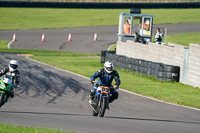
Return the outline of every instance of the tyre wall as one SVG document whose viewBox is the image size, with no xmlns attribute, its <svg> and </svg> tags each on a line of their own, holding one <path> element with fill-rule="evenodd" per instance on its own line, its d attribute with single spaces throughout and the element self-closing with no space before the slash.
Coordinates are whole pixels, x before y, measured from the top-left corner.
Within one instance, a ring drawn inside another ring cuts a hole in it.
<svg viewBox="0 0 200 133">
<path fill-rule="evenodd" d="M 101 51 L 101 63 L 104 63 L 106 59 L 105 60 L 106 54 L 110 54 L 108 55 L 112 54 L 110 55 L 115 54 L 116 54 L 116 51 Z"/>
<path fill-rule="evenodd" d="M 182 82 L 183 72 L 184 54 L 184 50 L 186 47 L 176 44 L 169 43 L 168 46 L 164 45 L 160 45 L 153 43 L 149 43 L 146 45 L 138 43 L 132 42 L 134 41 L 120 42 L 118 40 L 117 45 L 117 54 L 120 55 L 126 56 L 128 57 L 140 59 L 148 61 L 161 63 L 173 66 L 179 66 L 180 68 L 180 82 Z"/>
<path fill-rule="evenodd" d="M 159 80 L 166 81 L 175 82 L 179 82 L 180 72 L 180 67 L 178 66 L 174 66 L 161 63 L 149 61 L 141 59 L 132 58 L 120 55 L 115 54 L 110 52 L 111 51 L 102 51 L 101 57 L 102 56 L 104 56 L 104 61 L 109 61 L 113 62 L 114 66 L 118 68 L 121 68 L 131 70 L 132 72 L 155 77 Z M 103 63 L 105 62 L 100 62 Z"/>
</svg>

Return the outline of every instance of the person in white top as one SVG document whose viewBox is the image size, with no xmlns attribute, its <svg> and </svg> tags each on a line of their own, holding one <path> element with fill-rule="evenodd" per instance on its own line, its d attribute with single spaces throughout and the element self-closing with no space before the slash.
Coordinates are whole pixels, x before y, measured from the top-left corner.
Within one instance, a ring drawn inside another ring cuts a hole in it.
<svg viewBox="0 0 200 133">
<path fill-rule="evenodd" d="M 154 43 L 161 44 L 162 40 L 162 36 L 164 36 L 160 33 L 160 29 L 158 27 L 157 30 L 155 37 Z"/>
</svg>

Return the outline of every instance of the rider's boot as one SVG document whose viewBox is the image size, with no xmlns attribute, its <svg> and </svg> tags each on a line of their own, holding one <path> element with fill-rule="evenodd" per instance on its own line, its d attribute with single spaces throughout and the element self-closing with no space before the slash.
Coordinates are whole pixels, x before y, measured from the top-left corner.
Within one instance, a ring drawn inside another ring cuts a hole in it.
<svg viewBox="0 0 200 133">
<path fill-rule="evenodd" d="M 14 98 L 15 93 L 14 95 L 14 89 L 13 89 L 10 95 L 11 98 Z"/>
<path fill-rule="evenodd" d="M 91 91 L 90 89 L 90 97 L 89 101 L 90 105 L 93 105 L 94 104 L 93 99 L 94 99 L 95 91 L 93 88 Z"/>
</svg>

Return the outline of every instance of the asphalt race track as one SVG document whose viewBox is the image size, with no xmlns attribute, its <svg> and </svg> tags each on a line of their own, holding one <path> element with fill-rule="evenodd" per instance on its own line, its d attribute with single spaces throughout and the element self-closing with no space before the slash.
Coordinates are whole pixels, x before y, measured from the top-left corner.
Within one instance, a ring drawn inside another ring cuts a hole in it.
<svg viewBox="0 0 200 133">
<path fill-rule="evenodd" d="M 196 110 L 164 103 L 163 103 L 139 96 L 135 95 L 119 90 L 119 99 L 110 105 L 111 110 L 106 110 L 105 117 L 103 118 L 91 116 L 91 109 L 88 104 L 89 89 L 92 88 L 89 79 L 81 77 L 71 73 L 46 65 L 30 60 L 24 57 L 13 54 L 4 54 L 0 53 L 0 69 L 6 66 L 10 59 L 16 59 L 19 61 L 21 73 L 21 83 L 16 91 L 16 96 L 8 101 L 0 110 L 0 123 L 35 127 L 50 128 L 78 131 L 92 133 L 103 133 L 101 132 L 110 133 L 199 133 L 200 129 L 200 110 Z"/>
<path fill-rule="evenodd" d="M 106 50 L 110 45 L 115 44 L 116 44 L 117 40 L 118 26 L 108 26 L 104 27 L 86 27 L 54 29 L 47 29 L 25 30 L 0 30 L 0 40 L 12 40 L 13 34 L 16 33 L 16 38 L 17 42 L 12 43 L 11 48 L 26 49 L 52 50 L 61 51 L 68 51 L 86 53 L 96 53 L 100 54 L 101 50 Z M 154 27 L 156 27 L 167 28 L 167 35 L 185 33 L 200 32 L 200 23 L 195 23 L 193 24 L 166 24 L 154 25 Z M 68 42 L 68 34 L 71 33 L 72 37 L 72 41 Z M 44 33 L 45 35 L 45 42 L 41 42 L 42 34 Z M 94 41 L 94 33 L 97 33 L 97 41 Z M 156 28 L 154 28 L 153 34 L 154 33 L 155 33 Z M 162 28 L 161 31 L 162 33 Z"/>
</svg>

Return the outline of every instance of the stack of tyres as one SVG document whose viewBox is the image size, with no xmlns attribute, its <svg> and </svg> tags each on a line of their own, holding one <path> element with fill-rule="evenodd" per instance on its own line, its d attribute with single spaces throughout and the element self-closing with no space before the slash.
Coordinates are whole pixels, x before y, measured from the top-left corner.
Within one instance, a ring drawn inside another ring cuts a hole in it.
<svg viewBox="0 0 200 133">
<path fill-rule="evenodd" d="M 154 67 L 155 72 L 154 70 L 155 74 L 155 77 L 159 80 L 164 80 L 164 64 L 160 63 L 155 63 L 154 65 L 155 69 Z"/>
<path fill-rule="evenodd" d="M 110 59 L 110 54 L 107 52 L 106 51 L 105 57 L 108 59 Z"/>
<path fill-rule="evenodd" d="M 109 54 L 109 61 L 111 61 L 114 65 L 115 60 L 114 62 L 114 54 Z"/>
<path fill-rule="evenodd" d="M 115 55 L 114 58 L 115 62 L 114 66 L 117 67 L 118 67 L 118 63 L 117 58 L 118 60 L 118 55 Z"/>
<path fill-rule="evenodd" d="M 131 64 L 132 58 L 128 58 L 127 56 L 126 60 L 125 65 L 126 63 L 125 68 L 126 69 L 131 70 L 132 66 L 132 62 Z"/>
<path fill-rule="evenodd" d="M 138 71 L 139 60 L 137 59 L 133 59 L 132 57 L 131 62 L 132 66 L 131 67 L 132 71 L 137 73 Z"/>
<path fill-rule="evenodd" d="M 101 63 L 105 63 L 105 61 L 113 61 L 111 62 L 116 61 L 115 59 L 116 51 L 101 51 Z"/>
<path fill-rule="evenodd" d="M 109 51 L 102 51 L 101 54 L 101 63 L 107 61 L 111 61 L 117 69 L 118 68 L 129 69 L 136 73 L 144 74 L 149 76 L 153 76 L 157 78 L 159 80 L 161 80 L 173 82 L 179 82 L 180 71 L 180 67 L 178 66 L 166 65 L 162 63 L 153 62 L 144 60 L 131 58 L 119 55 L 116 55 L 113 51 L 113 53 Z"/>
<path fill-rule="evenodd" d="M 165 65 L 164 66 L 164 80 L 166 81 L 175 82 L 179 82 L 180 72 L 180 67 L 179 66 Z"/>
<path fill-rule="evenodd" d="M 101 51 L 101 64 L 105 62 L 106 51 Z"/>
<path fill-rule="evenodd" d="M 151 67 L 150 71 L 150 75 L 156 77 L 156 70 L 157 62 L 151 62 L 151 64 L 150 69 Z"/>
<path fill-rule="evenodd" d="M 150 76 L 155 76 L 155 67 L 156 63 L 155 62 L 151 62 L 150 71 Z"/>
<path fill-rule="evenodd" d="M 122 68 L 123 68 L 123 59 L 126 57 L 122 56 L 118 56 L 117 61 L 118 62 L 117 67 Z"/>
<path fill-rule="evenodd" d="M 115 55 L 115 62 L 116 60 L 115 65 L 116 63 L 115 67 L 120 68 L 120 64 L 119 59 L 120 56 L 119 55 Z"/>
<path fill-rule="evenodd" d="M 151 74 L 152 68 L 151 70 L 152 62 L 150 61 L 148 61 L 147 74 L 149 76 L 151 76 Z"/>
<path fill-rule="evenodd" d="M 139 60 L 138 71 L 140 74 L 144 74 L 147 75 L 148 73 L 148 61 L 143 60 Z"/>
<path fill-rule="evenodd" d="M 123 55 L 122 60 L 121 68 L 126 69 L 127 69 L 128 64 L 127 63 L 127 58 L 129 58 L 124 56 Z"/>
<path fill-rule="evenodd" d="M 111 62 L 115 61 L 114 58 L 115 60 L 115 55 L 106 51 L 105 56 L 105 61 L 111 61 Z"/>
</svg>

